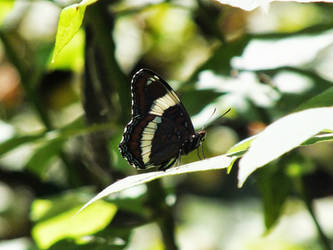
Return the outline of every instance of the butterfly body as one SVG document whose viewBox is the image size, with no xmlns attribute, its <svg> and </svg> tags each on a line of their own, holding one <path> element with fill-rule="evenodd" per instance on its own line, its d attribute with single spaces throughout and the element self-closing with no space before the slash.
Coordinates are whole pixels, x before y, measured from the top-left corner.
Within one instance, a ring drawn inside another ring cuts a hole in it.
<svg viewBox="0 0 333 250">
<path fill-rule="evenodd" d="M 200 146 L 205 137 L 205 131 L 195 132 L 192 122 L 185 108 L 176 94 L 168 84 L 160 77 L 153 72 L 147 69 L 141 69 L 134 75 L 131 83 L 132 99 L 132 119 L 126 127 L 124 133 L 122 140 L 119 146 L 120 151 L 123 157 L 127 159 L 130 164 L 140 169 L 145 169 L 151 167 L 156 166 L 160 169 L 166 169 L 172 165 L 181 155 L 187 154 Z"/>
</svg>

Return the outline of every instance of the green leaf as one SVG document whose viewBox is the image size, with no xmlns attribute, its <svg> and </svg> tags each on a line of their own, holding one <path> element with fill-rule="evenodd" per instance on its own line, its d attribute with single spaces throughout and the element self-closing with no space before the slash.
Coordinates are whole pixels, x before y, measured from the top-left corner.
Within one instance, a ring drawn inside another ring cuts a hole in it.
<svg viewBox="0 0 333 250">
<path fill-rule="evenodd" d="M 321 142 L 326 142 L 333 141 L 333 133 L 329 133 L 327 134 L 323 134 L 317 135 L 305 141 L 302 145 L 309 145 Z"/>
<path fill-rule="evenodd" d="M 281 214 L 283 206 L 287 198 L 290 193 L 292 187 L 292 183 L 289 177 L 285 174 L 284 167 L 281 166 L 280 162 L 276 164 L 270 164 L 268 168 L 265 168 L 258 172 L 257 181 L 258 185 L 262 198 L 266 231 L 267 234 L 271 228 L 276 224 Z"/>
<path fill-rule="evenodd" d="M 32 236 L 40 248 L 48 248 L 56 242 L 62 239 L 71 238 L 78 240 L 83 236 L 93 234 L 105 228 L 111 221 L 117 210 L 116 206 L 107 202 L 99 201 L 78 215 L 73 216 L 79 207 L 74 207 L 62 213 L 37 223 L 32 230 Z M 38 203 L 33 205 L 34 210 L 44 209 L 45 204 Z M 44 206 L 41 209 L 40 206 Z"/>
<path fill-rule="evenodd" d="M 33 222 L 40 222 L 44 220 L 47 220 L 51 218 L 59 215 L 73 208 L 74 207 L 82 205 L 82 203 L 88 200 L 92 193 L 92 188 L 80 188 L 73 190 L 67 191 L 54 196 L 42 199 L 35 199 L 33 203 L 32 202 L 30 217 Z"/>
<path fill-rule="evenodd" d="M 299 146 L 313 136 L 325 129 L 333 128 L 333 107 L 329 107 L 327 108 L 315 108 L 302 111 L 288 115 L 276 121 L 265 128 L 253 141 L 249 149 L 242 158 L 239 163 L 238 186 L 241 187 L 249 175 L 258 168 L 276 159 L 285 153 Z"/>
<path fill-rule="evenodd" d="M 40 176 L 43 176 L 43 174 L 47 168 L 48 165 L 51 159 L 57 155 L 61 150 L 65 141 L 64 139 L 55 139 L 50 141 L 49 141 L 40 146 L 33 154 L 29 160 L 27 164 L 27 169 Z"/>
<path fill-rule="evenodd" d="M 50 250 L 111 250 L 123 250 L 125 246 L 126 245 L 113 245 L 106 241 L 102 241 L 97 239 L 92 238 L 92 242 L 84 243 L 77 243 L 73 240 L 69 239 L 65 239 L 58 242 L 57 242 L 48 249 Z"/>
<path fill-rule="evenodd" d="M 204 160 L 195 162 L 177 167 L 171 168 L 165 171 L 161 171 L 151 172 L 140 174 L 135 175 L 127 177 L 116 182 L 106 188 L 99 193 L 84 205 L 77 213 L 79 213 L 88 206 L 96 201 L 113 193 L 119 192 L 126 189 L 142 184 L 164 177 L 178 175 L 182 174 L 195 172 L 212 170 L 221 169 L 227 168 L 234 163 L 237 157 L 229 157 L 225 155 L 214 157 Z"/>
<path fill-rule="evenodd" d="M 94 3 L 99 0 L 83 0 L 78 4 L 74 4 L 67 7 L 62 10 L 60 14 L 57 32 L 54 52 L 53 54 L 52 63 L 56 57 L 74 36 L 79 30 L 82 24 L 85 12 L 87 6 Z"/>
<path fill-rule="evenodd" d="M 255 139 L 256 135 L 247 138 L 239 142 L 229 149 L 227 153 L 228 156 L 237 156 L 242 155 L 247 151 L 251 144 L 254 139 Z"/>
<path fill-rule="evenodd" d="M 311 108 L 320 107 L 324 107 L 333 106 L 333 87 L 331 87 L 319 94 L 320 95 L 315 96 L 301 105 L 300 106 L 298 109 L 298 110 L 302 110 Z"/>
<path fill-rule="evenodd" d="M 16 136 L 1 143 L 0 144 L 0 156 L 10 151 L 15 149 L 23 144 L 33 142 L 41 138 L 46 134 L 44 133 L 38 133 L 40 134 L 30 135 Z"/>
<path fill-rule="evenodd" d="M 255 137 L 256 136 L 252 136 L 252 137 L 247 138 L 239 142 L 229 149 L 227 153 L 225 154 L 228 156 L 233 156 L 238 158 L 244 154 L 247 151 Z M 231 170 L 232 170 L 233 164 L 229 166 L 227 170 L 227 173 L 230 174 Z"/>
</svg>

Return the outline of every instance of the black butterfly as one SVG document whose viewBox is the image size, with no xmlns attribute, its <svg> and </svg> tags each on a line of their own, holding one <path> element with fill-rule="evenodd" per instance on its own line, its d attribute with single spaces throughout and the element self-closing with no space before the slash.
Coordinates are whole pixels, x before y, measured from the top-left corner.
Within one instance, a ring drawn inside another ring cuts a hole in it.
<svg viewBox="0 0 333 250">
<path fill-rule="evenodd" d="M 159 76 L 150 70 L 146 69 L 140 69 L 133 77 L 131 82 L 132 104 L 132 119 L 126 127 L 119 148 L 123 157 L 127 159 L 130 164 L 140 169 L 145 169 L 151 167 L 158 167 L 161 171 L 171 167 L 180 156 L 187 154 L 200 146 L 201 143 L 205 138 L 206 131 L 200 131 L 196 133 L 190 118 L 185 108 L 176 94 L 168 84 Z"/>
</svg>

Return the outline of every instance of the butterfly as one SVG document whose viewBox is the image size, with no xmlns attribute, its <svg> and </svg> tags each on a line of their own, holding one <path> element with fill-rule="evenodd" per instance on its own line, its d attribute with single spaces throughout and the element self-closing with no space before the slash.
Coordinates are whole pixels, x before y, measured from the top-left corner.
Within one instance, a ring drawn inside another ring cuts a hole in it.
<svg viewBox="0 0 333 250">
<path fill-rule="evenodd" d="M 159 170 L 165 170 L 172 166 L 181 155 L 185 155 L 199 147 L 205 138 L 206 132 L 203 130 L 195 132 L 192 122 L 184 106 L 175 92 L 166 81 L 149 69 L 142 69 L 134 74 L 131 83 L 132 105 L 132 119 L 125 128 L 123 136 L 119 146 L 120 154 L 132 165 L 138 169 L 145 169 L 157 166 Z"/>
</svg>

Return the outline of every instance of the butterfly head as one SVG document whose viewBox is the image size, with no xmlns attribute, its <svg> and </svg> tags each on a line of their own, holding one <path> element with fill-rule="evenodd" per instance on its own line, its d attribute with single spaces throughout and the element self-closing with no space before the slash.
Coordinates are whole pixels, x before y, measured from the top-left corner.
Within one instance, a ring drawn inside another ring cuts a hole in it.
<svg viewBox="0 0 333 250">
<path fill-rule="evenodd" d="M 191 150 L 198 148 L 202 143 L 205 139 L 206 135 L 206 131 L 202 130 L 198 131 L 200 132 L 195 133 L 192 137 L 192 145 L 193 149 Z"/>
</svg>

